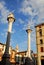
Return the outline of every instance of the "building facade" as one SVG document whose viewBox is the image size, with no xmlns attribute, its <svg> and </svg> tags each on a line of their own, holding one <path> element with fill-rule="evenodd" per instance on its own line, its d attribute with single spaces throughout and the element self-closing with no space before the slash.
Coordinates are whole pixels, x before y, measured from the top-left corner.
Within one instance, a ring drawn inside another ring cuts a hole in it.
<svg viewBox="0 0 44 65">
<path fill-rule="evenodd" d="M 36 31 L 36 40 L 37 52 L 37 62 L 38 60 L 37 65 L 44 65 L 44 23 L 43 23 L 41 24 L 40 24 L 36 26 L 35 25 Z"/>
<path fill-rule="evenodd" d="M 10 60 L 10 61 L 12 64 L 16 63 L 20 63 L 24 64 L 25 63 L 25 59 L 27 56 L 27 51 L 25 51 L 17 52 L 18 48 L 19 50 L 18 46 L 15 47 L 18 47 L 14 49 L 16 50 L 12 49 L 11 45 L 9 48 Z M 0 44 L 0 62 L 2 59 L 2 57 L 5 51 L 6 45 L 1 43 Z"/>
<path fill-rule="evenodd" d="M 12 49 L 11 45 L 9 48 L 10 60 L 11 63 L 15 63 L 15 57 L 16 51 L 13 49 Z M 2 57 L 5 51 L 6 45 L 1 43 L 0 44 L 0 62 L 2 59 Z"/>
</svg>

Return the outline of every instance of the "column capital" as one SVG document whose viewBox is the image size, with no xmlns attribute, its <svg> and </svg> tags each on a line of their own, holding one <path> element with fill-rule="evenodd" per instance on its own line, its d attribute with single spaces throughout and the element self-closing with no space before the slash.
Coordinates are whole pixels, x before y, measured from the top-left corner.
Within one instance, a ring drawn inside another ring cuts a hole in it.
<svg viewBox="0 0 44 65">
<path fill-rule="evenodd" d="M 26 32 L 28 33 L 32 31 L 31 29 L 27 29 Z"/>
<path fill-rule="evenodd" d="M 15 22 L 15 19 L 13 13 L 10 13 L 7 18 L 8 22 Z"/>
</svg>

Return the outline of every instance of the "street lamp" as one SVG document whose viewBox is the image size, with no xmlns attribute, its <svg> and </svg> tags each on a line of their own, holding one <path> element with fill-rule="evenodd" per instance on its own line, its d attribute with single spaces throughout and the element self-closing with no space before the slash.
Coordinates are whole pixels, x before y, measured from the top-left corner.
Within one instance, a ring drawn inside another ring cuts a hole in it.
<svg viewBox="0 0 44 65">
<path fill-rule="evenodd" d="M 11 13 L 10 13 L 7 18 L 8 24 L 8 32 L 7 36 L 6 47 L 5 52 L 2 58 L 2 65 L 10 65 L 10 64 L 9 57 L 10 59 L 9 51 L 10 43 L 10 39 L 12 27 L 12 25 L 15 20 L 14 15 Z"/>
</svg>

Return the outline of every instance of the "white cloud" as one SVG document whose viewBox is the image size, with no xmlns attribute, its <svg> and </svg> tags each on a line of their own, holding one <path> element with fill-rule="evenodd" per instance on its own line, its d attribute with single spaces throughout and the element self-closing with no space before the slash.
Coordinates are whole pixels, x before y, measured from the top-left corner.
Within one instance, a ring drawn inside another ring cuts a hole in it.
<svg viewBox="0 0 44 65">
<path fill-rule="evenodd" d="M 26 15 L 32 15 L 32 11 L 30 7 L 26 7 L 28 8 L 23 8 L 19 10 L 22 12 Z"/>
<path fill-rule="evenodd" d="M 24 24 L 23 30 L 29 29 L 31 29 L 29 28 L 34 29 L 34 22 L 33 22 L 31 18 L 31 20 L 29 19 L 28 18 L 27 23 Z"/>
<path fill-rule="evenodd" d="M 7 23 L 7 17 L 9 13 L 9 11 L 5 5 L 7 4 L 3 1 L 1 2 L 0 3 L 0 13 L 1 11 L 0 20 L 2 23 Z"/>
<path fill-rule="evenodd" d="M 3 33 L 0 34 L 0 35 L 5 38 L 7 37 L 7 32 Z"/>
<path fill-rule="evenodd" d="M 28 15 L 30 19 L 30 15 L 31 17 L 31 21 L 29 18 L 27 21 L 29 23 L 25 23 L 23 29 L 24 30 L 28 29 L 26 28 L 31 28 L 32 29 L 31 38 L 31 45 L 34 45 L 30 47 L 34 49 L 35 48 L 36 50 L 36 47 L 33 46 L 36 46 L 35 42 L 36 44 L 36 40 L 35 27 L 34 28 L 35 24 L 43 23 L 44 21 L 44 0 L 24 0 L 22 3 L 22 7 L 20 8 L 20 12 L 21 12 L 25 15 L 27 16 Z M 37 15 L 38 18 L 33 20 L 33 18 Z"/>
<path fill-rule="evenodd" d="M 38 17 L 38 22 L 35 23 L 39 23 L 43 22 L 42 19 L 44 19 L 44 0 L 35 0 L 37 1 L 33 0 L 24 0 L 22 3 L 22 7 L 20 8 L 20 12 L 21 12 L 25 15 L 30 15 L 34 17 L 36 14 Z"/>
<path fill-rule="evenodd" d="M 18 21 L 20 24 L 24 24 L 24 21 L 20 18 L 19 17 Z"/>
<path fill-rule="evenodd" d="M 23 30 L 26 30 L 27 29 L 27 25 L 25 24 L 23 28 Z"/>
<path fill-rule="evenodd" d="M 7 34 L 8 30 L 6 29 L 4 29 L 2 33 L 0 35 L 5 38 L 6 38 L 8 33 Z M 11 32 L 11 34 L 13 34 L 17 31 L 13 29 Z"/>
<path fill-rule="evenodd" d="M 22 12 L 26 15 L 36 15 L 38 13 L 32 12 L 33 8 L 32 9 L 32 4 L 31 0 L 24 0 L 22 4 L 22 7 L 20 8 L 20 12 Z"/>
</svg>

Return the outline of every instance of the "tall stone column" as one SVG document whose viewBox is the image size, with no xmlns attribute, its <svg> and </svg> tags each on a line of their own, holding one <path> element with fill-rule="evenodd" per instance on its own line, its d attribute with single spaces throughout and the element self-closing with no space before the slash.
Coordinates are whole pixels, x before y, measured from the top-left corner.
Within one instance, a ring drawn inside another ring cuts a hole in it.
<svg viewBox="0 0 44 65">
<path fill-rule="evenodd" d="M 28 52 L 27 56 L 30 58 L 31 58 L 31 51 L 30 40 L 30 35 L 32 30 L 31 29 L 27 29 L 26 31 L 28 35 L 28 45 L 27 52 Z"/>
<path fill-rule="evenodd" d="M 8 33 L 7 37 L 6 46 L 5 53 L 9 53 L 9 52 L 10 40 L 11 36 L 10 38 L 11 35 L 12 27 L 13 22 L 15 21 L 14 16 L 11 12 L 11 15 L 10 13 L 7 19 L 8 21 Z"/>
<path fill-rule="evenodd" d="M 31 29 L 27 29 L 26 31 L 28 35 L 28 43 L 27 54 L 27 58 L 26 56 L 24 65 L 34 65 L 33 61 L 31 57 L 31 51 L 30 40 L 30 35 L 32 30 Z"/>
<path fill-rule="evenodd" d="M 9 52 L 10 40 L 11 33 L 12 27 L 12 25 L 15 20 L 14 15 L 11 13 L 10 13 L 7 18 L 8 22 L 8 32 L 7 36 L 6 47 L 5 52 L 2 58 L 2 62 L 1 60 L 2 65 L 11 65 L 9 60 L 10 58 Z"/>
</svg>

